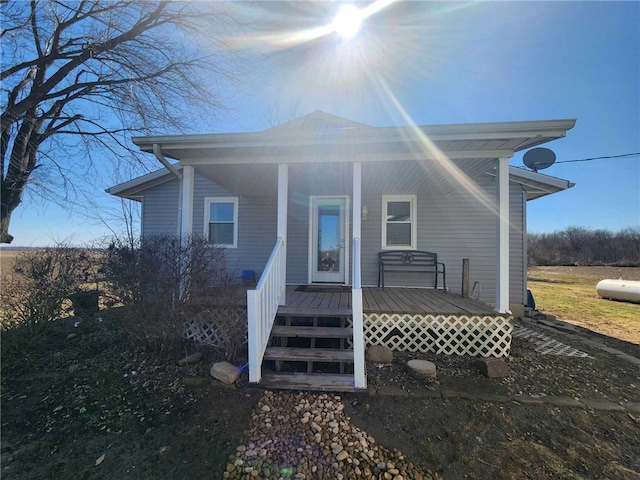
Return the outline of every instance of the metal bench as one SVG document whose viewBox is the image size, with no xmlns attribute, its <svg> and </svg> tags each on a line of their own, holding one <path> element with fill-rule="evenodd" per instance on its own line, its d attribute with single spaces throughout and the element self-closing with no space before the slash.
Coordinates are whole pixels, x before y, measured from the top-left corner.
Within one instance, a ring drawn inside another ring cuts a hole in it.
<svg viewBox="0 0 640 480">
<path fill-rule="evenodd" d="M 446 290 L 446 268 L 443 262 L 437 262 L 437 254 L 432 252 L 412 250 L 411 251 L 401 250 L 395 250 L 391 251 L 378 252 L 379 275 L 378 280 L 378 287 L 385 287 L 385 272 L 422 273 L 433 275 L 433 285 L 437 290 L 439 283 L 439 276 L 442 276 L 442 289 Z"/>
</svg>

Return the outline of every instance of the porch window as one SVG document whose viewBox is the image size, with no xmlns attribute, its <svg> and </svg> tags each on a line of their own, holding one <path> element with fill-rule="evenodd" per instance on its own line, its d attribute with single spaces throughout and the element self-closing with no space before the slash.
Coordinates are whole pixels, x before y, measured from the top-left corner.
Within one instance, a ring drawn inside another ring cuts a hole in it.
<svg viewBox="0 0 640 480">
<path fill-rule="evenodd" d="M 237 197 L 205 197 L 205 236 L 209 242 L 217 246 L 221 246 L 229 248 L 237 248 L 238 214 L 238 201 Z"/>
<path fill-rule="evenodd" d="M 416 219 L 416 195 L 399 195 L 397 196 L 383 196 L 382 215 L 382 249 L 413 249 L 417 248 Z"/>
</svg>

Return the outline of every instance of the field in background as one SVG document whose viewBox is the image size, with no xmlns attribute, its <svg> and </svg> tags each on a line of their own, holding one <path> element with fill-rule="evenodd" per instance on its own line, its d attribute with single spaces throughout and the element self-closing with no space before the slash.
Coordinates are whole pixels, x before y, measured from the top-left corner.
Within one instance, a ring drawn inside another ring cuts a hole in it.
<svg viewBox="0 0 640 480">
<path fill-rule="evenodd" d="M 0 281 L 3 279 L 5 274 L 9 274 L 11 272 L 15 259 L 23 251 L 17 250 L 10 250 L 0 249 Z"/>
<path fill-rule="evenodd" d="M 547 314 L 553 315 L 562 320 L 592 330 L 596 332 L 640 345 L 640 304 L 613 301 L 601 299 L 596 292 L 596 284 L 603 279 L 611 279 L 640 280 L 640 268 L 624 267 L 575 267 L 540 266 L 528 268 L 528 287 L 534 295 L 537 309 Z M 20 251 L 0 249 L 0 283 L 11 270 L 14 261 Z"/>
<path fill-rule="evenodd" d="M 596 285 L 600 280 L 611 279 L 640 280 L 640 268 L 600 267 L 557 267 L 539 266 L 529 268 L 528 277 L 528 287 L 533 293 L 537 309 L 547 314 L 554 315 L 559 319 L 591 330 L 599 333 L 640 345 L 640 304 L 606 300 L 599 297 L 596 291 Z"/>
</svg>

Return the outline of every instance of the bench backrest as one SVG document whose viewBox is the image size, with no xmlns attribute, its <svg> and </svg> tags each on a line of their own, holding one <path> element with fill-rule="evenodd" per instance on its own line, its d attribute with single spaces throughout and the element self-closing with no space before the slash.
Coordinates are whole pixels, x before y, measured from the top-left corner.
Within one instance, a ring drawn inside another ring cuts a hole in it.
<svg viewBox="0 0 640 480">
<path fill-rule="evenodd" d="M 407 270 L 414 269 L 418 270 L 423 268 L 426 269 L 435 268 L 437 264 L 437 254 L 435 253 L 423 251 L 406 251 L 400 250 L 398 251 L 389 251 L 379 252 L 378 255 L 381 266 L 385 267 L 400 267 L 407 268 Z"/>
</svg>

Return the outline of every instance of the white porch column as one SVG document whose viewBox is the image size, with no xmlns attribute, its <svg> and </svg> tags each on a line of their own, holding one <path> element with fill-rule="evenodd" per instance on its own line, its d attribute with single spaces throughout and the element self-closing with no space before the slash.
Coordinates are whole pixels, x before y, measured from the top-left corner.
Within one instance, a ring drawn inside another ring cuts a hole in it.
<svg viewBox="0 0 640 480">
<path fill-rule="evenodd" d="M 286 281 L 287 259 L 287 232 L 288 210 L 288 164 L 278 164 L 278 193 L 277 216 L 277 237 L 282 238 L 283 242 L 281 259 L 281 283 L 279 287 L 281 290 L 280 305 L 286 305 Z"/>
<path fill-rule="evenodd" d="M 352 203 L 353 207 L 352 214 L 352 234 L 353 238 L 361 238 L 361 223 L 362 201 L 361 194 L 362 196 L 362 187 L 361 162 L 353 162 L 353 194 Z M 352 272 L 352 280 L 355 273 L 356 272 Z"/>
<path fill-rule="evenodd" d="M 364 337 L 363 314 L 363 305 L 361 283 L 361 223 L 362 201 L 362 168 L 360 162 L 354 162 L 353 166 L 352 217 L 352 243 L 353 249 L 352 272 L 352 309 L 353 331 L 354 369 L 354 384 L 355 388 L 362 389 L 366 388 L 365 346 Z"/>
<path fill-rule="evenodd" d="M 193 225 L 193 208 L 194 186 L 194 167 L 190 166 L 183 166 L 181 192 L 181 212 L 180 231 L 181 241 L 186 242 L 189 236 L 193 233 L 192 229 Z"/>
<path fill-rule="evenodd" d="M 509 158 L 500 158 L 497 162 L 496 176 L 497 188 L 497 233 L 496 256 L 496 311 L 500 313 L 505 313 L 509 312 L 509 205 Z"/>
</svg>

